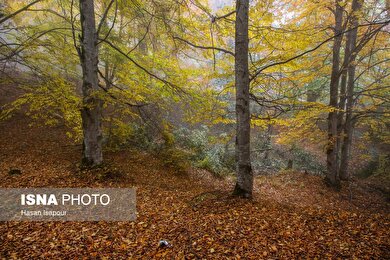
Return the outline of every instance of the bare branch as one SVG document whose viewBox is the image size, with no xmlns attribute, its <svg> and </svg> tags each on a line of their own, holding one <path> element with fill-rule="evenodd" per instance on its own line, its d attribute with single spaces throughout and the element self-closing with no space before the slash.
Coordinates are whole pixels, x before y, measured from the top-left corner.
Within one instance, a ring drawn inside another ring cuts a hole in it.
<svg viewBox="0 0 390 260">
<path fill-rule="evenodd" d="M 176 85 L 158 76 L 151 72 L 147 69 L 141 65 L 137 62 L 131 57 L 118 47 L 109 41 L 105 39 L 98 39 L 100 40 L 107 44 L 119 53 L 121 54 L 129 60 L 136 66 L 142 70 L 150 76 L 162 82 L 173 89 L 174 90 L 179 93 L 186 93 L 186 92 Z"/>
<path fill-rule="evenodd" d="M 220 16 L 213 16 L 211 17 L 212 23 L 216 22 L 218 20 L 226 18 L 236 13 L 236 11 L 234 10 L 224 15 Z"/>
<path fill-rule="evenodd" d="M 113 99 L 117 101 L 120 101 L 125 104 L 131 107 L 136 107 L 138 108 L 149 105 L 147 103 L 141 104 L 133 104 L 129 102 L 125 101 L 119 100 L 119 98 L 108 91 L 107 87 L 103 87 L 103 86 L 99 84 L 99 87 L 107 94 Z M 105 80 L 109 82 L 110 84 L 116 88 L 121 91 L 123 91 L 125 90 L 115 84 L 104 76 L 102 72 L 99 70 L 98 69 L 98 74 Z"/>
<path fill-rule="evenodd" d="M 387 21 L 375 23 L 365 24 L 360 25 L 356 27 L 343 31 L 328 38 L 315 47 L 299 54 L 286 60 L 269 64 L 263 67 L 256 71 L 254 75 L 251 76 L 250 81 L 254 80 L 262 71 L 268 68 L 279 65 L 285 64 L 291 61 L 304 56 L 307 54 L 312 52 L 318 49 L 325 44 L 335 38 L 341 35 L 353 30 L 357 28 L 357 27 L 370 26 L 378 24 L 385 25 L 390 23 L 390 20 L 387 20 Z"/>
<path fill-rule="evenodd" d="M 228 54 L 232 55 L 234 58 L 235 54 L 233 52 L 228 50 L 216 47 L 206 46 L 202 46 L 196 45 L 186 40 L 176 36 L 173 36 L 173 39 L 176 39 L 182 41 L 195 48 L 211 50 L 217 50 L 225 53 Z"/>
<path fill-rule="evenodd" d="M 131 53 L 133 51 L 144 41 L 146 37 L 149 32 L 151 23 L 153 19 L 153 17 L 151 17 L 146 29 L 146 30 L 143 36 L 142 37 L 133 48 L 126 53 L 127 55 Z"/>
<path fill-rule="evenodd" d="M 76 50 L 79 57 L 81 57 L 81 50 L 77 43 L 75 32 L 75 25 L 74 27 L 75 18 L 73 14 L 73 12 L 74 0 L 72 0 L 71 3 L 70 11 L 71 19 L 72 36 L 74 46 Z"/>
<path fill-rule="evenodd" d="M 104 38 L 105 39 L 107 39 L 111 32 L 114 26 L 116 21 L 118 8 L 118 4 L 117 0 L 115 1 L 116 5 L 115 10 L 114 19 L 110 28 Z M 99 44 L 101 41 L 98 43 Z"/>
<path fill-rule="evenodd" d="M 111 7 L 115 0 L 111 0 L 104 12 L 103 16 L 100 21 L 97 29 L 97 35 L 99 35 L 101 29 L 105 21 L 109 11 Z"/>
<path fill-rule="evenodd" d="M 36 0 L 31 3 L 21 8 L 13 13 L 10 14 L 0 19 L 0 24 L 1 24 L 6 21 L 10 19 L 20 13 L 26 10 L 31 6 L 36 4 L 37 3 L 41 1 L 42 0 Z"/>
</svg>

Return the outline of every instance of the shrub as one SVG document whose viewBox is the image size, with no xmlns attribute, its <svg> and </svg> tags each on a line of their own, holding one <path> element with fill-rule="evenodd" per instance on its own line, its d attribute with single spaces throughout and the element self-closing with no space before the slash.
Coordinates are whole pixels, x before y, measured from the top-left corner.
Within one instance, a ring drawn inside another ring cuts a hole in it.
<svg viewBox="0 0 390 260">
<path fill-rule="evenodd" d="M 118 120 L 113 123 L 107 130 L 105 141 L 104 141 L 106 148 L 114 150 L 122 149 L 128 147 L 133 147 L 145 150 L 151 149 L 153 143 L 147 133 L 145 127 L 139 125 L 134 123 L 125 123 Z"/>
<path fill-rule="evenodd" d="M 154 151 L 155 155 L 162 161 L 164 165 L 173 169 L 179 172 L 185 172 L 190 166 L 189 153 L 183 150 L 174 147 L 170 147 L 170 148 L 161 149 L 157 151 L 157 150 Z"/>
<path fill-rule="evenodd" d="M 297 146 L 296 146 L 292 148 L 292 158 L 294 162 L 294 168 L 300 170 L 304 170 L 314 174 L 322 175 L 326 170 L 325 165 L 321 163 L 319 159 L 311 153 Z"/>
<path fill-rule="evenodd" d="M 213 136 L 207 126 L 202 126 L 198 129 L 192 130 L 183 127 L 176 130 L 174 134 L 177 146 L 189 151 L 189 159 L 195 167 L 202 168 L 207 170 L 217 175 L 221 175 L 234 169 L 234 158 L 229 152 L 227 144 L 223 144 L 226 137 L 224 134 L 217 136 Z"/>
</svg>

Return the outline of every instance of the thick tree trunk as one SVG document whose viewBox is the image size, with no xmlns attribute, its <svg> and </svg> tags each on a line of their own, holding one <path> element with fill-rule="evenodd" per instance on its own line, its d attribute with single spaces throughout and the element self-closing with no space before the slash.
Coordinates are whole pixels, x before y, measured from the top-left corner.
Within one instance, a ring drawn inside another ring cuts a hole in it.
<svg viewBox="0 0 390 260">
<path fill-rule="evenodd" d="M 344 127 L 344 138 L 341 150 L 340 177 L 343 180 L 349 180 L 348 167 L 348 163 L 350 155 L 350 151 L 352 143 L 353 129 L 352 115 L 353 103 L 354 86 L 356 66 L 354 63 L 357 55 L 356 50 L 357 32 L 357 28 L 359 24 L 358 19 L 358 13 L 362 6 L 364 0 L 353 0 L 352 5 L 352 16 L 351 27 L 354 28 L 350 33 L 350 44 L 351 56 L 349 60 L 348 73 L 348 83 L 346 93 L 346 115 Z"/>
<path fill-rule="evenodd" d="M 248 46 L 249 42 L 248 33 L 248 20 L 249 0 L 237 0 L 236 7 L 235 40 L 235 73 L 236 95 L 236 114 L 237 120 L 236 135 L 236 152 L 237 182 L 234 190 L 234 194 L 240 196 L 248 198 L 252 197 L 253 185 L 253 176 L 250 157 L 250 121 L 249 98 L 249 85 L 248 52 Z"/>
<path fill-rule="evenodd" d="M 98 56 L 97 35 L 95 22 L 94 5 L 94 0 L 80 0 L 81 29 L 82 29 L 80 58 L 82 67 L 83 77 L 82 91 L 83 95 L 83 107 L 81 111 L 83 132 L 83 155 L 82 164 L 88 166 L 93 166 L 101 164 L 103 160 L 102 151 L 102 129 L 101 125 L 102 107 L 102 102 L 98 96 L 97 96 L 99 88 L 98 83 Z"/>
<path fill-rule="evenodd" d="M 342 41 L 342 37 L 341 33 L 342 29 L 342 22 L 343 10 L 340 5 L 339 0 L 336 0 L 335 19 L 335 35 L 339 35 L 334 38 L 333 52 L 332 69 L 331 75 L 330 90 L 330 99 L 329 106 L 330 106 L 336 109 L 338 105 L 338 90 L 340 74 L 339 72 L 340 58 L 340 50 Z M 327 171 L 326 182 L 330 185 L 334 187 L 339 188 L 340 184 L 338 173 L 338 162 L 337 139 L 337 111 L 331 111 L 328 116 L 328 133 L 327 156 Z"/>
</svg>

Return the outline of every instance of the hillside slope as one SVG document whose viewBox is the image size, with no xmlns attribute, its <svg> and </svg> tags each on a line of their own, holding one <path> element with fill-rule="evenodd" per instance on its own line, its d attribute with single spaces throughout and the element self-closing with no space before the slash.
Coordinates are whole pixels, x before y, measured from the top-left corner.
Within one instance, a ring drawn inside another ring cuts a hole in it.
<svg viewBox="0 0 390 260">
<path fill-rule="evenodd" d="M 0 222 L 0 256 L 5 259 L 45 257 L 55 259 L 92 258 L 122 259 L 127 258 L 213 258 L 278 259 L 325 257 L 336 258 L 372 258 L 381 259 L 390 258 L 390 224 L 389 205 L 381 194 L 363 189 L 358 183 L 338 194 L 323 186 L 320 178 L 299 173 L 286 173 L 271 177 L 260 177 L 256 179 L 255 197 L 253 201 L 231 198 L 230 193 L 234 183 L 232 179 L 217 179 L 207 172 L 191 168 L 187 173 L 178 173 L 173 169 L 165 167 L 163 163 L 149 154 L 133 150 L 106 153 L 106 160 L 111 164 L 108 168 L 90 172 L 80 172 L 77 167 L 81 153 L 81 146 L 74 144 L 66 138 L 64 127 L 30 127 L 28 118 L 19 113 L 9 120 L 0 123 L 0 187 L 137 187 L 137 221 L 130 222 Z M 166 238 L 173 246 L 168 248 L 158 248 L 158 241 Z M 9 175 L 9 169 L 21 169 L 21 175 Z"/>
</svg>

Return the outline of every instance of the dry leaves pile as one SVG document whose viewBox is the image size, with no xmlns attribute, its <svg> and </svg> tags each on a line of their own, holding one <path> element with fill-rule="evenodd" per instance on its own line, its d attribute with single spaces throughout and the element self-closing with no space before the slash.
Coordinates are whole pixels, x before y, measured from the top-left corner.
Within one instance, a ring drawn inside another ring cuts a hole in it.
<svg viewBox="0 0 390 260">
<path fill-rule="evenodd" d="M 274 177 L 256 179 L 255 199 L 250 201 L 229 197 L 233 182 L 228 179 L 224 180 L 216 179 L 204 171 L 192 170 L 186 174 L 180 174 L 164 167 L 160 161 L 147 154 L 134 151 L 124 151 L 106 154 L 106 160 L 121 173 L 118 178 L 110 178 L 106 175 L 91 173 L 78 174 L 76 168 L 82 148 L 74 145 L 64 138 L 64 128 L 29 128 L 26 117 L 20 115 L 0 125 L 0 169 L 1 187 L 136 187 L 138 219 L 132 222 L 0 222 L 0 256 L 5 259 L 46 257 L 51 259 L 96 258 L 120 259 L 127 258 L 193 258 L 280 259 L 303 258 L 365 258 L 390 259 L 390 229 L 388 204 L 380 195 L 362 190 L 357 186 L 339 193 L 328 190 L 323 185 L 320 178 L 297 173 L 282 174 Z M 158 248 L 160 239 L 168 240 L 172 247 Z M 8 175 L 10 168 L 21 169 L 22 175 Z"/>
</svg>

